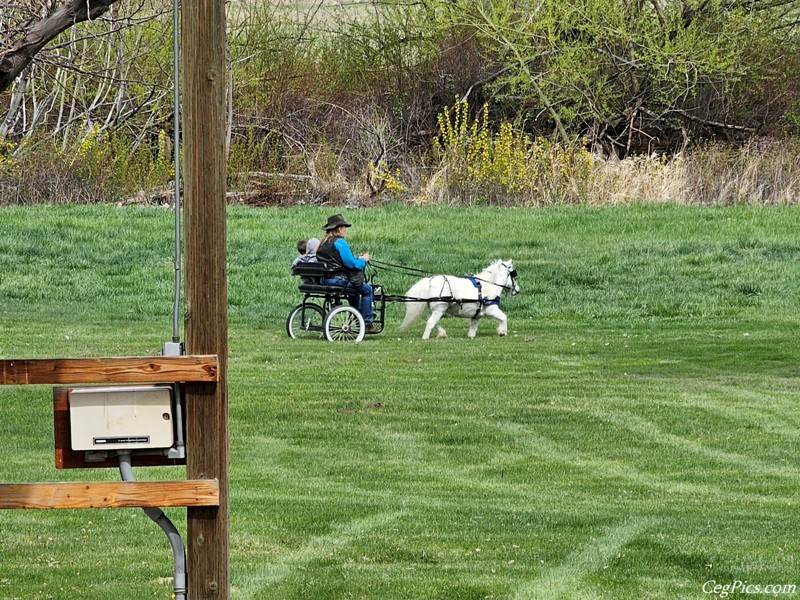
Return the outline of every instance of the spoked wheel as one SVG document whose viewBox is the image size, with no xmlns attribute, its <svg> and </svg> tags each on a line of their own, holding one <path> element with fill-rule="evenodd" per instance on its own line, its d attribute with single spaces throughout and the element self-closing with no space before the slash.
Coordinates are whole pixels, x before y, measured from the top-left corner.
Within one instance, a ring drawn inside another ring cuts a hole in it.
<svg viewBox="0 0 800 600">
<path fill-rule="evenodd" d="M 328 341 L 346 341 L 361 342 L 364 337 L 366 328 L 363 316 L 353 307 L 341 305 L 336 307 L 329 312 L 325 319 L 323 328 L 325 337 Z"/>
<path fill-rule="evenodd" d="M 324 311 L 319 305 L 308 302 L 299 305 L 292 310 L 287 319 L 286 326 L 287 334 L 293 339 L 313 338 L 318 339 L 322 337 L 324 316 Z"/>
</svg>

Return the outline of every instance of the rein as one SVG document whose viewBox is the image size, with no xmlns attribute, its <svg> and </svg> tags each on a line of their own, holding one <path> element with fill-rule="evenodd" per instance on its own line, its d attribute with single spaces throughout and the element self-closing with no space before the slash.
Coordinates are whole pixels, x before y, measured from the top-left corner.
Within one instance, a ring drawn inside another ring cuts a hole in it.
<svg viewBox="0 0 800 600">
<path fill-rule="evenodd" d="M 408 275 L 422 275 L 432 277 L 440 274 L 402 265 L 396 264 L 371 259 L 369 264 L 373 266 L 376 270 L 380 270 Z M 468 279 L 474 283 L 479 282 L 495 285 L 507 291 L 513 291 L 514 287 L 514 280 L 517 274 L 516 269 L 510 269 L 508 273 L 512 280 L 512 285 L 504 285 L 492 282 L 492 281 L 480 278 L 475 275 L 466 275 L 462 277 Z M 480 291 L 480 285 L 476 286 Z M 504 262 L 503 266 L 507 268 Z"/>
<path fill-rule="evenodd" d="M 420 274 L 428 276 L 433 276 L 434 274 L 423 270 L 401 265 L 370 259 L 369 264 L 373 265 L 376 269 L 404 274 Z"/>
</svg>

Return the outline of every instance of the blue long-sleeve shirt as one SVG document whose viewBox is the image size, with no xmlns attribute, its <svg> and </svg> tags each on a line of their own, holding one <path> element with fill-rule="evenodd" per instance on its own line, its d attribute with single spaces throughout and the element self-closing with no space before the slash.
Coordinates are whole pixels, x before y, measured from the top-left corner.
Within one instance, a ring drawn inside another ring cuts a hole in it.
<svg viewBox="0 0 800 600">
<path fill-rule="evenodd" d="M 345 267 L 349 269 L 358 270 L 362 270 L 366 266 L 367 262 L 364 258 L 358 258 L 354 256 L 349 245 L 345 239 L 340 237 L 334 241 L 334 246 L 338 252 Z"/>
</svg>

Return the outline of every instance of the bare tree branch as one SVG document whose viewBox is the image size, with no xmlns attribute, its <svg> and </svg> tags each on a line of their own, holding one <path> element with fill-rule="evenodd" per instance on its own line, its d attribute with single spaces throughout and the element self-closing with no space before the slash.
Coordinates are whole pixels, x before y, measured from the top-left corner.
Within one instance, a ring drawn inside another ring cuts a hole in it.
<svg viewBox="0 0 800 600">
<path fill-rule="evenodd" d="M 37 53 L 50 41 L 77 23 L 98 18 L 106 12 L 117 0 L 71 0 L 69 4 L 60 6 L 51 14 L 42 20 L 33 24 L 22 39 L 18 40 L 9 50 L 0 55 L 0 92 L 7 90 L 13 82 L 31 62 Z"/>
</svg>

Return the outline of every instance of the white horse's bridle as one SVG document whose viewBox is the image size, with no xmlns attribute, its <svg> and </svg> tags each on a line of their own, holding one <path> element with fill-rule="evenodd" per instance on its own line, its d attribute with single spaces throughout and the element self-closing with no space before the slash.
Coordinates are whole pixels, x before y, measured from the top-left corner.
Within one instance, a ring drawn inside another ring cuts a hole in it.
<svg viewBox="0 0 800 600">
<path fill-rule="evenodd" d="M 517 270 L 504 261 L 498 261 L 506 270 L 511 283 L 510 285 L 497 283 L 493 281 L 482 280 L 476 276 L 467 277 L 474 281 L 484 281 L 487 283 L 492 283 L 503 289 L 503 290 L 510 291 L 511 295 L 516 295 L 520 292 L 519 286 L 516 282 Z"/>
<path fill-rule="evenodd" d="M 502 287 L 510 290 L 511 295 L 516 295 L 520 291 L 517 282 L 516 284 L 517 271 L 511 266 L 504 262 L 500 263 L 507 269 L 508 275 L 511 281 L 511 285 L 509 286 L 507 285 Z"/>
</svg>

